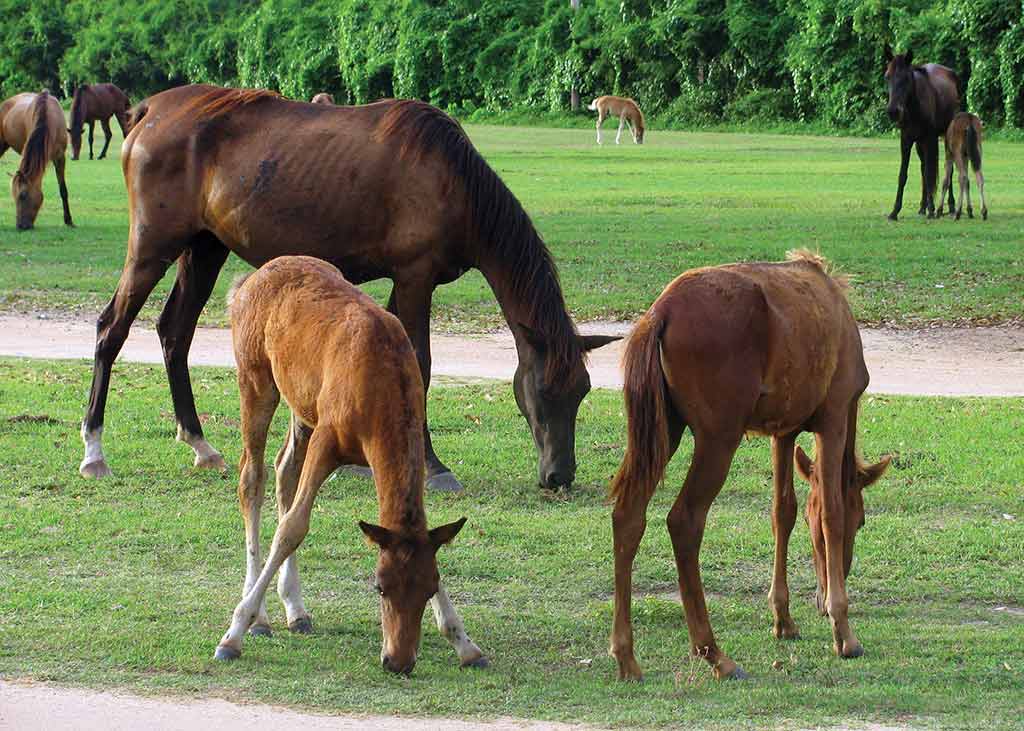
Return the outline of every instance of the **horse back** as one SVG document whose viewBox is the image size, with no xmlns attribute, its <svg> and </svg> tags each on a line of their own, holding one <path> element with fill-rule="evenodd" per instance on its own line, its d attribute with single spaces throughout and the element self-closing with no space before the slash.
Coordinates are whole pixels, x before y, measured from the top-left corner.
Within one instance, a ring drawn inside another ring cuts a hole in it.
<svg viewBox="0 0 1024 731">
<path fill-rule="evenodd" d="M 938 134 L 944 134 L 960 107 L 959 79 L 953 70 L 939 64 L 930 63 L 920 67 L 921 76 L 916 78 L 918 96 L 923 102 L 925 115 L 931 118 L 932 123 Z"/>
<path fill-rule="evenodd" d="M 36 126 L 37 121 L 34 111 L 34 107 L 39 94 L 32 92 L 16 94 L 0 104 L 0 137 L 20 154 Z M 46 147 L 50 153 L 48 159 L 62 156 L 67 144 L 67 133 L 63 111 L 58 101 L 53 96 L 48 96 L 46 109 L 47 139 Z"/>
</svg>

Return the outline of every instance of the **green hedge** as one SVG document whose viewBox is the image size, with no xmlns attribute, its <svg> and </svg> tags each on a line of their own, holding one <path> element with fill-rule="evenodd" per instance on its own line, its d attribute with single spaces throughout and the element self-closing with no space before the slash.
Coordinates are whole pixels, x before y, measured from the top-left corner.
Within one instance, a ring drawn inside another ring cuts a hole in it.
<svg viewBox="0 0 1024 731">
<path fill-rule="evenodd" d="M 571 87 L 577 84 L 584 102 L 602 93 L 628 94 L 664 123 L 688 125 L 796 120 L 836 129 L 887 130 L 883 73 L 887 48 L 913 48 L 915 58 L 953 66 L 964 84 L 967 106 L 995 126 L 1024 126 L 1024 32 L 1021 1 L 1009 0 L 583 0 L 575 13 L 567 0 L 179 0 L 0 0 L 0 81 L 4 95 L 44 86 L 66 96 L 79 81 L 112 80 L 136 98 L 176 84 L 199 81 L 273 88 L 299 99 L 327 90 L 338 100 L 359 103 L 387 96 L 418 97 L 463 114 L 517 111 L 536 115 L 567 109 Z"/>
</svg>

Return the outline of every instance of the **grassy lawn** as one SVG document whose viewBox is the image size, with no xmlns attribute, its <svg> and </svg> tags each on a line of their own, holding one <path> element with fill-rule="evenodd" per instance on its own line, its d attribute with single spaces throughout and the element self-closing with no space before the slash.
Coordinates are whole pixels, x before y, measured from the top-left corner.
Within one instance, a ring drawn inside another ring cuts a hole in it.
<svg viewBox="0 0 1024 731">
<path fill-rule="evenodd" d="M 855 312 L 862 322 L 905 326 L 935 321 L 976 323 L 1022 319 L 1024 312 L 1023 190 L 1014 173 L 1024 164 L 1024 144 L 997 141 L 985 144 L 985 165 L 990 221 L 925 221 L 916 215 L 920 187 L 916 159 L 912 165 L 903 220 L 894 224 L 885 219 L 894 198 L 899 145 L 897 140 L 651 131 L 647 145 L 596 146 L 591 130 L 469 126 L 474 141 L 528 209 L 559 262 L 568 303 L 579 319 L 629 318 L 643 311 L 670 279 L 689 267 L 740 260 L 779 259 L 792 247 L 816 247 L 856 277 Z M 118 159 L 119 139 L 112 143 L 112 157 L 102 162 L 69 162 L 68 182 L 77 229 L 64 229 L 53 173 L 47 175 L 45 204 L 34 232 L 18 234 L 13 227 L 13 202 L 5 192 L 0 200 L 0 311 L 64 308 L 94 317 L 113 292 L 124 259 L 127 228 L 126 198 Z M 436 300 L 435 327 L 456 331 L 486 329 L 500 322 L 497 306 L 481 275 L 474 271 L 440 290 Z M 233 273 L 246 267 L 233 256 L 205 316 L 205 323 L 224 323 L 223 296 Z M 171 280 L 168 276 L 142 314 L 153 321 Z M 11 152 L 0 161 L 1 171 L 13 172 L 19 159 Z M 389 285 L 377 282 L 369 291 L 384 300 Z"/>
<path fill-rule="evenodd" d="M 534 486 L 535 457 L 507 384 L 435 387 L 430 404 L 436 446 L 468 486 L 462 495 L 430 494 L 427 501 L 431 526 L 468 515 L 468 527 L 440 556 L 440 569 L 473 637 L 493 659 L 487 671 L 460 671 L 450 648 L 432 628 L 425 629 L 419 664 L 411 678 L 392 677 L 380 669 L 376 597 L 367 584 L 375 559 L 355 524 L 377 516 L 369 482 L 343 475 L 325 485 L 300 555 L 306 599 L 318 631 L 308 638 L 288 635 L 276 597 L 268 597 L 275 638 L 247 642 L 242 660 L 226 666 L 210 659 L 239 594 L 243 577 L 243 534 L 235 499 L 235 471 L 226 476 L 191 471 L 191 451 L 174 443 L 170 400 L 160 367 L 122 364 L 116 370 L 105 447 L 116 478 L 101 483 L 78 478 L 78 427 L 91 369 L 88 364 L 0 359 L 0 675 L 150 692 L 212 695 L 298 705 L 315 710 L 481 717 L 503 715 L 633 726 L 770 727 L 787 720 L 797 727 L 873 720 L 984 729 L 1018 728 L 1024 709 L 1024 441 L 1024 400 L 867 398 L 861 413 L 861 445 L 868 458 L 895 451 L 894 469 L 867 495 L 867 525 L 859 537 L 850 589 L 852 623 L 868 654 L 845 662 L 832 656 L 830 629 L 812 608 L 814 581 L 806 528 L 799 522 L 793 538 L 790 570 L 794 614 L 804 638 L 789 644 L 772 639 L 766 595 L 771 568 L 770 467 L 766 440 L 751 440 L 740 449 L 728 484 L 711 512 L 702 558 L 711 616 L 720 644 L 754 676 L 748 683 L 717 683 L 705 665 L 690 663 L 669 540 L 662 522 L 682 480 L 691 443 L 687 437 L 651 507 L 649 532 L 637 559 L 635 616 L 638 656 L 647 674 L 644 684 L 620 684 L 606 650 L 611 618 L 611 535 L 604 489 L 623 452 L 624 425 L 619 394 L 595 391 L 581 407 L 578 435 L 579 481 L 570 495 L 547 495 Z M 208 436 L 231 463 L 238 463 L 237 391 L 231 370 L 193 369 Z M 910 236 L 935 226 L 914 221 L 886 229 Z M 273 426 L 271 456 L 281 442 L 285 409 Z M 90 219 L 84 206 L 77 236 L 84 236 Z M 560 230 L 554 214 L 542 221 L 553 234 Z"/>
</svg>

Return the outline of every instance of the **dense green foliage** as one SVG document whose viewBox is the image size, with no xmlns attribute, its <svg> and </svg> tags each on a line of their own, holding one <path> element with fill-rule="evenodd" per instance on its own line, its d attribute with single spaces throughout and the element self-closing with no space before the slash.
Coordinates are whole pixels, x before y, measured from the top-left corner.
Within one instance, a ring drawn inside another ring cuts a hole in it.
<svg viewBox="0 0 1024 731">
<path fill-rule="evenodd" d="M 630 94 L 664 123 L 695 125 L 721 121 L 811 120 L 836 129 L 885 130 L 883 72 L 887 49 L 912 49 L 917 60 L 948 64 L 961 75 L 968 107 L 996 126 L 1024 126 L 1024 28 L 1018 0 L 583 0 L 575 13 L 566 0 L 184 0 L 180 2 L 103 0 L 0 0 L 0 16 L 9 19 L 0 31 L 0 84 L 5 95 L 44 85 L 68 93 L 78 81 L 112 80 L 137 98 L 174 84 L 199 81 L 275 88 L 292 97 L 308 98 L 318 91 L 331 91 L 338 101 L 363 102 L 391 95 L 421 98 L 462 113 L 498 109 L 565 110 L 574 83 L 585 100 L 602 93 Z"/>
</svg>

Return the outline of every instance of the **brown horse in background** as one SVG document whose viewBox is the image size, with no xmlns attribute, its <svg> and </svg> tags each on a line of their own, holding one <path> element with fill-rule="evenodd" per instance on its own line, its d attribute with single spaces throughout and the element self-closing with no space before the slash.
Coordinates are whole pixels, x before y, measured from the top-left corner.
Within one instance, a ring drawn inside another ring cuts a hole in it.
<svg viewBox="0 0 1024 731">
<path fill-rule="evenodd" d="M 901 128 L 901 161 L 896 200 L 888 219 L 896 221 L 902 206 L 903 192 L 906 181 L 911 148 L 916 146 L 922 173 L 922 198 L 918 213 L 933 218 L 935 213 L 934 194 L 936 189 L 938 169 L 938 137 L 944 135 L 959 107 L 959 79 L 951 69 L 937 64 L 912 65 L 912 53 L 893 56 L 889 63 L 885 75 L 889 90 L 888 115 Z M 949 190 L 949 203 L 951 210 L 954 204 L 952 190 Z"/>
<path fill-rule="evenodd" d="M 984 177 L 982 171 L 982 140 L 983 124 L 979 117 L 973 114 L 962 112 L 956 115 L 950 124 L 945 135 L 946 167 L 938 213 L 940 217 L 943 213 L 942 203 L 947 189 L 951 188 L 952 169 L 955 163 L 958 171 L 959 181 L 960 203 L 955 212 L 955 220 L 960 220 L 966 197 L 968 218 L 973 218 L 973 210 L 970 198 L 970 188 L 967 170 L 969 160 L 974 170 L 982 205 L 982 219 L 987 220 L 987 208 L 984 191 Z M 952 196 L 949 211 L 953 215 Z"/>
<path fill-rule="evenodd" d="M 271 92 L 188 85 L 157 94 L 136 107 L 137 119 L 124 145 L 122 162 L 129 199 L 130 228 L 126 261 L 115 295 L 99 318 L 93 384 L 81 433 L 87 449 L 79 471 L 86 476 L 109 475 L 100 442 L 112 365 L 142 304 L 173 261 L 178 260 L 178 278 L 158 322 L 180 439 L 194 448 L 197 466 L 223 467 L 223 460 L 202 436 L 187 367 L 187 355 L 198 319 L 230 250 L 255 267 L 287 253 L 311 255 L 335 264 L 353 284 L 388 276 L 394 283 L 387 308 L 401 320 L 417 353 L 425 387 L 430 379 L 429 319 L 433 290 L 476 267 L 490 284 L 515 339 L 520 360 L 513 383 L 517 404 L 530 425 L 539 454 L 538 482 L 549 487 L 571 484 L 576 470 L 574 432 L 577 410 L 591 383 L 583 361 L 587 350 L 618 338 L 601 336 L 580 337 L 566 309 L 554 261 L 522 206 L 475 149 L 458 123 L 436 108 L 421 102 L 389 100 L 355 108 L 287 101 Z M 426 431 L 428 485 L 435 489 L 460 489 L 459 483 L 434 452 Z"/>
<path fill-rule="evenodd" d="M 93 159 L 94 122 L 100 121 L 105 137 L 105 141 L 98 159 L 105 158 L 112 136 L 109 120 L 112 116 L 116 118 L 123 134 L 126 138 L 130 127 L 127 122 L 129 105 L 129 98 L 118 87 L 110 83 L 82 84 L 75 90 L 70 112 L 70 126 L 68 130 L 71 138 L 72 160 L 78 160 L 81 150 L 83 125 L 88 123 L 89 160 Z"/>
<path fill-rule="evenodd" d="M 319 104 L 328 104 L 332 105 L 335 103 L 333 98 L 331 94 L 325 92 L 321 92 L 313 96 L 310 103 Z"/>
<path fill-rule="evenodd" d="M 670 284 L 636 325 L 624 355 L 628 443 L 625 457 L 612 483 L 615 578 L 615 602 L 611 649 L 622 679 L 639 679 L 642 673 L 634 655 L 631 617 L 631 576 L 634 557 L 646 527 L 646 508 L 687 426 L 695 437 L 693 455 L 686 479 L 667 519 L 679 576 L 679 585 L 693 651 L 711 664 L 718 678 L 744 678 L 746 673 L 717 646 L 708 617 L 698 560 L 707 514 L 727 476 L 736 449 L 747 431 L 772 436 L 776 562 L 771 594 L 777 636 L 796 637 L 785 577 L 787 545 L 796 517 L 793 471 L 795 438 L 802 430 L 816 433 L 816 464 L 802 463 L 813 484 L 808 517 L 821 588 L 819 603 L 831 618 L 835 651 L 843 657 L 857 657 L 864 652 L 849 626 L 845 580 L 852 561 L 854 537 L 864 518 L 861 489 L 879 476 L 887 463 L 866 467 L 855 453 L 858 401 L 868 382 L 859 333 L 845 296 L 843 281 L 829 274 L 823 258 L 795 251 L 789 262 L 738 264 L 687 271 Z"/>
<path fill-rule="evenodd" d="M 19 230 L 31 229 L 43 202 L 42 181 L 47 163 L 53 162 L 63 206 L 65 226 L 73 226 L 64 174 L 67 137 L 64 126 L 64 115 L 58 102 L 45 90 L 39 93 L 22 93 L 5 100 L 0 106 L 0 157 L 10 146 L 22 155 L 18 171 L 13 175 L 11 187 L 16 209 L 16 225 Z"/>
<path fill-rule="evenodd" d="M 240 396 L 243 449 L 240 463 L 238 495 L 245 525 L 247 566 L 243 598 L 234 611 L 231 626 L 217 647 L 217 659 L 238 659 L 245 631 L 259 636 L 271 634 L 264 596 L 279 568 L 278 590 L 291 631 L 307 633 L 313 629 L 301 597 L 296 551 L 308 532 L 313 503 L 322 484 L 340 464 L 371 465 L 379 504 L 379 525 L 358 522 L 362 532 L 380 549 L 374 584 L 379 592 L 383 632 L 382 665 L 392 672 L 410 673 L 415 664 L 423 612 L 428 599 L 434 606 L 439 627 L 459 652 L 463 665 L 486 665 L 486 660 L 468 637 L 439 580 L 435 553 L 458 534 L 466 518 L 428 531 L 423 499 L 425 472 L 423 431 L 424 391 L 416 357 L 400 321 L 351 284 L 331 264 L 306 256 L 274 258 L 228 294 Z M 266 564 L 260 569 L 259 523 L 266 476 L 265 452 L 268 430 L 282 395 L 291 410 L 290 432 L 276 459 L 278 525 Z"/>
</svg>

